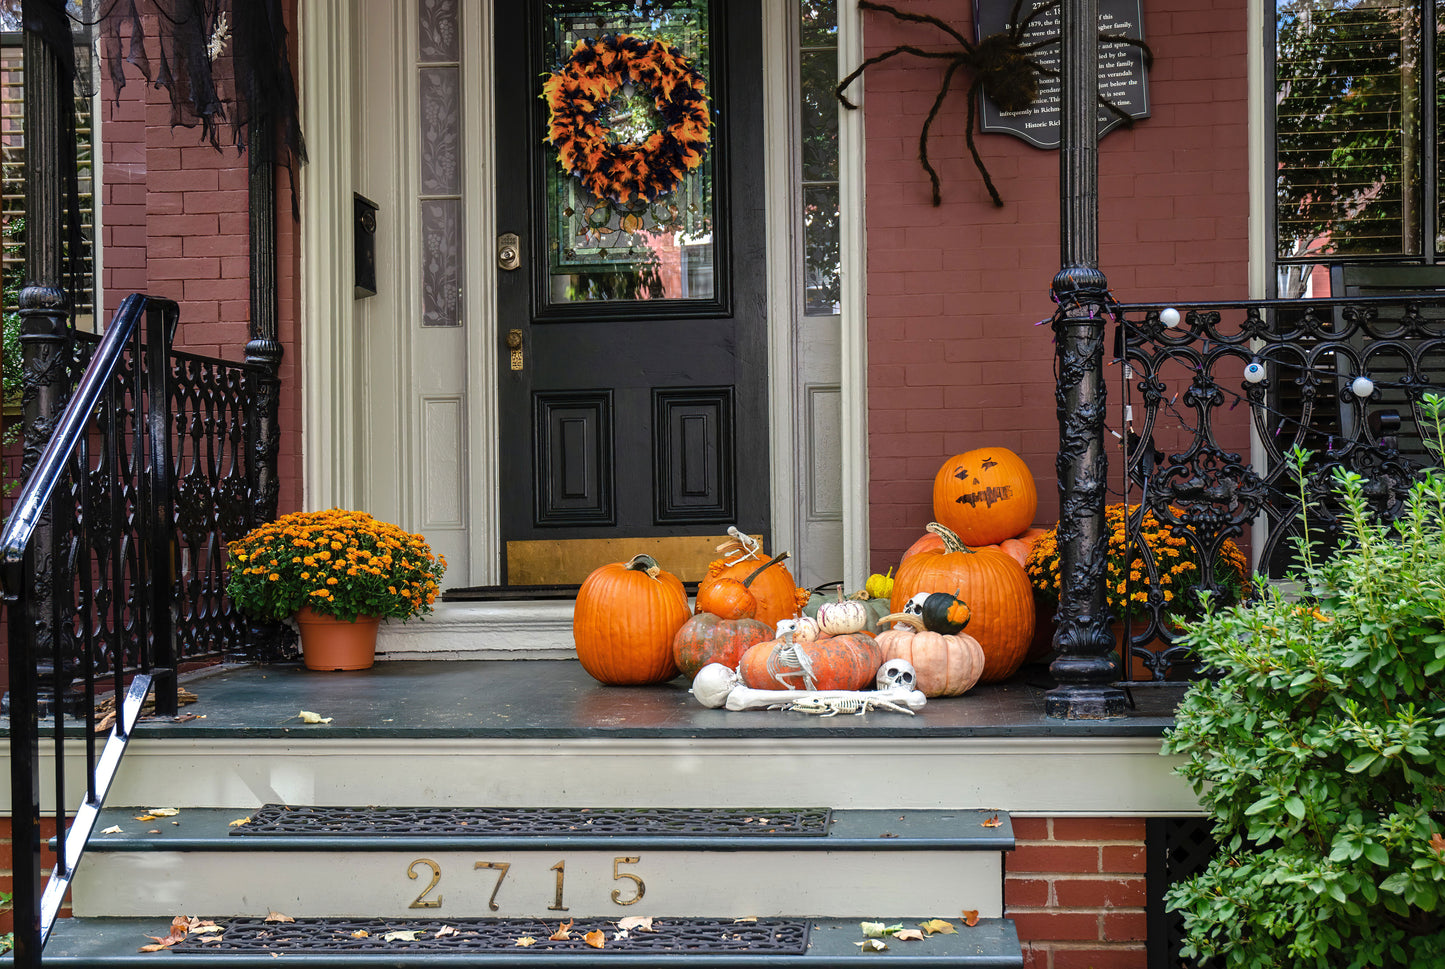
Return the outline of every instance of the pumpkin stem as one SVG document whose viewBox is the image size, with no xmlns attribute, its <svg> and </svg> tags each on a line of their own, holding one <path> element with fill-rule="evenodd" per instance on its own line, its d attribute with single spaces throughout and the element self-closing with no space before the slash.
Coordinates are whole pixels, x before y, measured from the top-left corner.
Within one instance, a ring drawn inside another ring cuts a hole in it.
<svg viewBox="0 0 1445 969">
<path fill-rule="evenodd" d="M 936 535 L 942 539 L 947 553 L 967 552 L 974 555 L 974 550 L 962 542 L 954 532 L 942 524 L 935 522 L 931 522 L 926 527 L 927 531 Z"/>
<path fill-rule="evenodd" d="M 747 578 L 743 580 L 743 585 L 748 588 L 752 581 L 765 570 L 785 560 L 789 554 L 788 552 L 783 552 L 770 559 L 750 574 Z"/>
<path fill-rule="evenodd" d="M 662 570 L 660 566 L 653 557 L 645 553 L 638 553 L 626 565 L 626 569 L 646 572 L 650 578 L 656 579 Z"/>
<path fill-rule="evenodd" d="M 894 628 L 905 626 L 912 628 L 915 633 L 924 630 L 924 625 L 918 616 L 908 613 L 890 613 L 879 620 L 880 625 L 891 622 Z"/>
</svg>

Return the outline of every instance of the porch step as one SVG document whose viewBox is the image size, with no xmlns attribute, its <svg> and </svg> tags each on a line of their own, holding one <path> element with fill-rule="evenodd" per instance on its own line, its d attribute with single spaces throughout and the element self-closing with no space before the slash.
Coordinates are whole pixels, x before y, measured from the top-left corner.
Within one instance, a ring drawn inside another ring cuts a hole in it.
<svg viewBox="0 0 1445 969">
<path fill-rule="evenodd" d="M 478 966 L 579 966 L 599 960 L 613 966 L 682 969 L 702 967 L 791 967 L 874 966 L 883 958 L 892 966 L 919 969 L 1020 969 L 1024 961 L 1014 924 L 1005 919 L 983 919 L 970 928 L 954 917 L 955 934 L 933 934 L 919 941 L 887 940 L 885 953 L 866 952 L 856 944 L 864 939 L 859 923 L 877 920 L 872 912 L 860 917 L 804 920 L 655 919 L 652 932 L 629 931 L 627 939 L 617 939 L 616 920 L 573 921 L 570 940 L 553 942 L 548 939 L 562 921 L 484 919 L 310 920 L 260 926 L 257 920 L 216 920 L 226 927 L 217 942 L 188 942 L 161 953 L 140 953 L 139 947 L 167 934 L 170 919 L 74 918 L 59 922 L 44 953 L 45 966 L 68 969 L 173 966 L 217 966 L 238 969 L 300 964 L 321 969 L 384 965 L 389 967 Z M 579 938 L 595 928 L 605 932 L 603 949 L 595 949 Z M 417 932 L 414 940 L 386 935 L 397 932 Z M 530 946 L 516 945 L 524 936 L 537 940 Z M 912 928 L 926 918 L 905 919 Z M 444 925 L 454 930 L 437 937 Z"/>
<path fill-rule="evenodd" d="M 1002 916 L 1002 853 L 1014 847 L 1009 816 L 997 811 L 780 808 L 637 809 L 511 808 L 490 809 L 285 807 L 274 805 L 260 811 L 189 808 L 174 816 L 138 821 L 139 809 L 107 809 L 95 834 L 73 889 L 73 911 L 80 916 L 159 917 L 205 912 L 262 916 L 274 910 L 295 917 L 467 918 L 484 915 L 552 921 L 567 918 L 619 918 L 626 915 L 823 918 L 866 908 L 869 919 L 952 916 L 968 908 L 989 919 Z M 257 828 L 231 823 L 251 817 Z"/>
</svg>

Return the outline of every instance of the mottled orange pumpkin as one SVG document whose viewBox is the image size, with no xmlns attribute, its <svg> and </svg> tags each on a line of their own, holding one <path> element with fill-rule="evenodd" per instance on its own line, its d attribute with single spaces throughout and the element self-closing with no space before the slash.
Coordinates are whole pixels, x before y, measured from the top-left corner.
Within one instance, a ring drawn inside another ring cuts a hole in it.
<svg viewBox="0 0 1445 969">
<path fill-rule="evenodd" d="M 691 615 L 687 595 L 679 579 L 661 569 L 650 555 L 635 556 L 630 562 L 606 564 L 593 571 L 580 587 L 574 609 L 574 640 L 579 660 L 588 673 L 603 683 L 615 685 L 638 685 L 664 682 L 677 676 L 678 670 L 673 657 L 673 639 Z"/>
<path fill-rule="evenodd" d="M 995 682 L 1011 676 L 1023 662 L 1034 632 L 1035 616 L 1031 583 L 1021 564 L 1000 551 L 968 548 L 949 530 L 934 522 L 927 527 L 943 539 L 943 549 L 918 553 L 900 565 L 890 603 L 891 612 L 901 612 L 908 599 L 918 592 L 950 591 L 969 604 L 972 615 L 967 631 L 984 649 L 986 662 L 981 682 Z"/>
<path fill-rule="evenodd" d="M 756 689 L 797 690 L 861 690 L 873 687 L 882 658 L 876 640 L 865 632 L 821 638 L 815 641 L 794 643 L 784 640 L 772 640 L 752 646 L 744 654 L 737 667 L 743 685 Z"/>
<path fill-rule="evenodd" d="M 977 640 L 965 633 L 944 634 L 927 630 L 917 618 L 911 615 L 891 614 L 884 619 L 894 621 L 894 626 L 877 637 L 885 661 L 901 659 L 913 664 L 917 675 L 917 689 L 929 697 L 954 696 L 963 694 L 978 682 L 986 663 L 984 652 Z"/>
<path fill-rule="evenodd" d="M 935 520 L 953 531 L 963 543 L 974 547 L 993 544 L 1018 535 L 1032 525 L 1038 502 L 1034 479 L 1026 464 L 1013 452 L 1003 447 L 985 447 L 958 454 L 945 461 L 935 477 L 932 502 Z"/>
<path fill-rule="evenodd" d="M 713 613 L 699 612 L 686 622 L 679 630 L 673 640 L 674 661 L 685 676 L 694 677 L 701 668 L 710 663 L 719 663 L 731 668 L 736 668 L 744 652 L 752 646 L 774 638 L 774 627 L 754 618 L 725 619 Z"/>
</svg>

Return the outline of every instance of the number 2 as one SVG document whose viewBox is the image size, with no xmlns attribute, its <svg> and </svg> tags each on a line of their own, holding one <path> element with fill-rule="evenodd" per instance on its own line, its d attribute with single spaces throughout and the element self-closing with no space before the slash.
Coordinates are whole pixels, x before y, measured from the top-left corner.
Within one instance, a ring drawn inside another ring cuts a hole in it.
<svg viewBox="0 0 1445 969">
<path fill-rule="evenodd" d="M 440 908 L 442 904 L 442 896 L 438 895 L 434 900 L 425 900 L 427 895 L 438 885 L 441 876 L 440 867 L 436 862 L 430 859 L 420 858 L 412 862 L 407 869 L 408 878 L 414 880 L 419 877 L 416 871 L 417 865 L 424 865 L 431 869 L 432 876 L 430 881 L 426 887 L 408 907 L 414 909 Z"/>
</svg>

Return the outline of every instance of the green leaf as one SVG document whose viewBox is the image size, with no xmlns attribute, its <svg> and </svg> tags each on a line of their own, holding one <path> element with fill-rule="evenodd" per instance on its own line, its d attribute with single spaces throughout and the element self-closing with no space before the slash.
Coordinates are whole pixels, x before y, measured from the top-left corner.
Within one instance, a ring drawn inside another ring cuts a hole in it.
<svg viewBox="0 0 1445 969">
<path fill-rule="evenodd" d="M 1285 799 L 1284 804 L 1285 809 L 1290 815 L 1298 820 L 1303 820 L 1306 813 L 1306 809 L 1303 800 L 1294 794 Z"/>
<path fill-rule="evenodd" d="M 1371 751 L 1359 755 L 1349 762 L 1346 766 L 1345 770 L 1349 773 L 1353 774 L 1358 773 L 1366 769 L 1377 760 L 1379 755 L 1375 752 Z"/>
<path fill-rule="evenodd" d="M 1363 856 L 1369 861 L 1377 866 L 1384 867 L 1389 864 L 1389 854 L 1385 847 L 1373 842 L 1365 844 L 1363 851 Z"/>
</svg>

